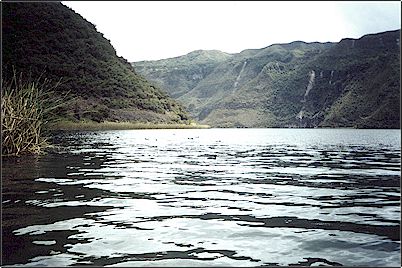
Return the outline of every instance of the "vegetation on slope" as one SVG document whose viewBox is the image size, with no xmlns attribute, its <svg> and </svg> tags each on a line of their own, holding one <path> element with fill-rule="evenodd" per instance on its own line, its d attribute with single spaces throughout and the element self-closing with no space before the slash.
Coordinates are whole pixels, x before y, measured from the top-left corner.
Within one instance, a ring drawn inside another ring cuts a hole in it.
<svg viewBox="0 0 402 268">
<path fill-rule="evenodd" d="M 187 123 L 189 118 L 183 107 L 158 88 L 136 73 L 126 60 L 118 56 L 108 40 L 104 38 L 102 34 L 97 31 L 95 26 L 87 21 L 70 9 L 60 3 L 52 2 L 42 3 L 24 2 L 18 3 L 9 2 L 2 3 L 3 59 L 3 77 L 8 80 L 12 76 L 14 67 L 17 71 L 24 73 L 31 73 L 33 77 L 38 77 L 43 73 L 50 80 L 57 81 L 62 77 L 62 82 L 56 89 L 60 92 L 70 92 L 75 101 L 63 110 L 60 115 L 71 120 L 92 120 L 98 122 L 106 120 L 113 121 L 127 121 L 165 123 Z"/>
<path fill-rule="evenodd" d="M 189 53 L 183 56 L 155 61 L 144 61 L 132 63 L 137 72 L 141 73 L 143 75 L 148 79 L 153 81 L 168 92 L 173 98 L 178 98 L 185 94 L 195 87 L 196 87 L 198 83 L 210 74 L 214 70 L 217 65 L 231 57 L 231 55 L 227 53 L 215 50 L 198 50 Z"/>
<path fill-rule="evenodd" d="M 323 115 L 323 121 L 319 124 L 322 126 L 331 127 L 346 126 L 364 128 L 400 128 L 400 49 L 399 45 L 400 31 L 394 31 L 373 35 L 368 35 L 356 40 L 350 39 L 343 40 L 335 47 L 322 56 L 315 64 L 319 68 L 325 65 L 334 67 L 333 76 L 337 75 L 336 79 L 333 78 L 334 85 L 338 85 L 339 97 Z"/>
<path fill-rule="evenodd" d="M 275 44 L 262 49 L 245 50 L 219 63 L 210 74 L 196 84 L 190 91 L 178 97 L 179 101 L 186 105 L 190 113 L 202 122 L 213 126 L 236 127 L 344 127 L 367 128 L 400 128 L 400 47 L 399 42 L 400 30 L 364 36 L 359 39 L 345 39 L 338 43 L 307 43 L 298 41 L 287 44 Z M 176 77 L 172 74 L 168 81 L 152 71 L 153 65 L 149 63 L 147 77 L 155 76 L 164 81 L 164 85 L 168 87 L 174 85 Z"/>
</svg>

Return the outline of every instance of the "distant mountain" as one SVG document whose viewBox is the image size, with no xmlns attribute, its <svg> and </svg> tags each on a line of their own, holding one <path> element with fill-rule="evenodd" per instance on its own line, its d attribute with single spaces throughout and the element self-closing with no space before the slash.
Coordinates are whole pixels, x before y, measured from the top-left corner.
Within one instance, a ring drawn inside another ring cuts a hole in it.
<svg viewBox="0 0 402 268">
<path fill-rule="evenodd" d="M 158 60 L 156 61 L 143 61 L 135 63 L 135 69 L 149 79 L 157 83 L 161 88 L 166 89 L 171 97 L 178 98 L 187 93 L 198 85 L 198 83 L 211 73 L 218 65 L 231 57 L 231 55 L 217 50 L 199 50 L 188 53 L 187 55 L 174 58 Z"/>
<path fill-rule="evenodd" d="M 276 44 L 260 49 L 252 49 L 211 60 L 209 70 L 201 76 L 197 76 L 198 64 L 196 60 L 183 66 L 178 63 L 182 61 L 188 62 L 188 55 L 164 60 L 165 71 L 159 70 L 160 61 L 132 63 L 136 70 L 149 79 L 157 82 L 189 109 L 191 114 L 203 122 L 218 127 L 344 127 L 367 128 L 400 128 L 400 30 L 362 36 L 360 39 L 344 39 L 337 43 L 308 43 L 297 41 L 287 44 Z M 177 95 L 175 89 L 180 85 L 188 86 Z M 192 76 L 200 77 L 196 83 L 190 83 Z"/>
<path fill-rule="evenodd" d="M 60 3 L 54 2 L 6 2 L 1 4 L 2 8 L 2 42 L 3 78 L 10 79 L 14 68 L 28 78 L 28 74 L 34 77 L 42 76 L 57 82 L 62 77 L 62 84 L 57 88 L 62 92 L 68 92 L 77 98 L 67 109 L 63 116 L 73 119 L 90 119 L 96 121 L 115 120 L 163 123 L 180 122 L 187 120 L 188 116 L 183 107 L 161 90 L 134 71 L 132 67 L 124 58 L 118 57 L 110 42 L 97 31 L 95 26 L 69 8 Z"/>
</svg>

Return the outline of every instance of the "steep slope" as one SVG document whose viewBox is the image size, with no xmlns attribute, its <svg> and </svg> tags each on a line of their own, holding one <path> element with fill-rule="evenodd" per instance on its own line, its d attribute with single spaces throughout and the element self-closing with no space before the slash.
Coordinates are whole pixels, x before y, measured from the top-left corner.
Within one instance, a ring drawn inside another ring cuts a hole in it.
<svg viewBox="0 0 402 268">
<path fill-rule="evenodd" d="M 197 50 L 182 56 L 154 61 L 144 61 L 132 63 L 136 70 L 136 71 L 144 75 L 148 79 L 157 83 L 161 88 L 166 89 L 171 97 L 178 98 L 187 93 L 198 85 L 198 83 L 211 73 L 217 65 L 231 57 L 231 55 L 217 50 Z"/>
<path fill-rule="evenodd" d="M 345 39 L 338 43 L 306 43 L 298 41 L 287 44 L 277 44 L 261 49 L 246 50 L 221 63 L 207 76 L 196 85 L 192 90 L 178 98 L 189 110 L 196 117 L 203 122 L 214 126 L 233 127 L 354 127 L 363 128 L 400 128 L 400 48 L 399 44 L 400 30 L 364 36 L 359 39 Z"/>
<path fill-rule="evenodd" d="M 337 46 L 325 53 L 313 63 L 312 67 L 322 71 L 327 71 L 328 76 L 323 85 L 318 84 L 316 92 L 312 91 L 309 111 L 324 110 L 319 104 L 324 102 L 319 99 L 320 92 L 332 85 L 340 95 L 333 104 L 326 111 L 321 113 L 321 126 L 347 126 L 363 128 L 400 128 L 400 31 L 391 31 L 378 34 L 366 35 L 359 39 L 344 39 Z M 327 68 L 331 67 L 331 73 Z M 311 118 L 307 118 L 307 123 Z"/>
<path fill-rule="evenodd" d="M 191 112 L 201 120 L 206 120 L 216 125 L 226 126 L 246 126 L 245 123 L 249 126 L 262 126 L 266 123 L 256 121 L 259 113 L 258 110 L 262 108 L 262 102 L 265 98 L 273 93 L 269 86 L 275 81 L 276 77 L 271 77 L 283 72 L 285 67 L 288 66 L 290 71 L 295 65 L 301 65 L 309 59 L 331 44 L 324 44 L 314 43 L 309 45 L 303 42 L 294 42 L 290 44 L 281 44 L 273 45 L 263 49 L 257 50 L 247 50 L 235 55 L 227 61 L 221 64 L 193 90 L 180 98 L 178 99 L 188 107 Z M 211 113 L 223 119 L 218 122 L 208 119 Z M 264 116 L 263 120 L 269 120 L 268 116 Z M 222 111 L 221 115 L 216 114 Z M 238 112 L 234 113 L 236 109 Z"/>
<path fill-rule="evenodd" d="M 2 3 L 3 78 L 7 79 L 12 75 L 13 69 L 27 76 L 37 77 L 41 75 L 56 82 L 62 77 L 62 84 L 57 88 L 62 92 L 68 92 L 75 97 L 75 101 L 65 110 L 63 116 L 73 119 L 91 119 L 95 121 L 111 120 L 115 121 L 124 120 L 147 122 L 181 122 L 189 118 L 182 106 L 162 91 L 137 74 L 126 60 L 118 56 L 108 40 L 104 38 L 102 34 L 97 31 L 95 26 L 61 3 L 51 2 L 36 3 L 28 2 L 15 3 Z"/>
</svg>

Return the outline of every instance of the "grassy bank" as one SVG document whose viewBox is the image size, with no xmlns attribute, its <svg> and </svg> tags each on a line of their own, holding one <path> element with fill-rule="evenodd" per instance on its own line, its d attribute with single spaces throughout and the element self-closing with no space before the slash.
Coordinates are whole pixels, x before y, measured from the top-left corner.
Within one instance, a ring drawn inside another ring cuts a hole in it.
<svg viewBox="0 0 402 268">
<path fill-rule="evenodd" d="M 59 121 L 48 126 L 52 130 L 65 130 L 63 131 L 74 130 L 119 130 L 142 129 L 204 129 L 211 127 L 207 125 L 189 124 L 159 124 L 151 123 L 129 122 L 103 122 L 99 123 L 91 121 L 71 122 L 73 121 Z"/>
</svg>

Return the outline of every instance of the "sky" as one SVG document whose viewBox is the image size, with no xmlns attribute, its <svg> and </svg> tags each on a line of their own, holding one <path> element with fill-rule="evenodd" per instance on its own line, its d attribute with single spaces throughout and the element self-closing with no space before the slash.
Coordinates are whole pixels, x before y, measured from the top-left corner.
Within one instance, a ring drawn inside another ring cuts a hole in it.
<svg viewBox="0 0 402 268">
<path fill-rule="evenodd" d="M 288 43 L 293 41 L 318 42 L 338 42 L 343 38 L 359 38 L 366 34 L 401 29 L 401 6 L 399 1 L 358 2 L 312 1 L 298 2 L 286 1 L 127 1 L 62 1 L 63 4 L 71 8 L 93 24 L 109 40 L 116 50 L 117 55 L 125 58 L 130 62 L 146 60 L 155 60 L 180 56 L 199 49 L 208 50 L 215 49 L 230 53 L 237 53 L 243 50 L 261 48 L 277 43 Z"/>
</svg>

